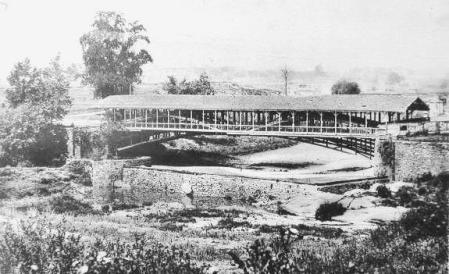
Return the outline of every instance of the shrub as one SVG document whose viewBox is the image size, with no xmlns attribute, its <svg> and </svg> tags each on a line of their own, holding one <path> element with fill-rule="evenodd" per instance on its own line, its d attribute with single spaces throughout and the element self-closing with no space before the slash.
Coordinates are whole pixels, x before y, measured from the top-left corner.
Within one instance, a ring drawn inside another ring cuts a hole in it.
<svg viewBox="0 0 449 274">
<path fill-rule="evenodd" d="M 136 235 L 134 241 L 128 243 L 120 241 L 109 241 L 98 238 L 94 244 L 89 245 L 82 242 L 81 237 L 69 232 L 60 225 L 55 226 L 45 222 L 32 221 L 22 222 L 20 231 L 9 228 L 4 234 L 0 242 L 0 273 L 14 273 L 15 268 L 21 273 L 137 273 L 202 273 L 204 269 L 192 263 L 188 254 L 175 247 L 169 248 L 158 243 L 148 242 L 142 235 Z"/>
<path fill-rule="evenodd" d="M 232 259 L 244 273 L 297 273 L 299 270 L 292 259 L 293 255 L 291 252 L 293 243 L 297 240 L 303 238 L 293 233 L 289 230 L 281 229 L 279 236 L 274 239 L 274 240 L 267 243 L 264 239 L 258 239 L 246 248 L 247 258 L 243 259 L 235 252 L 228 252 Z"/>
<path fill-rule="evenodd" d="M 129 145 L 130 137 L 138 139 L 142 137 L 143 133 L 135 132 L 127 132 L 126 128 L 122 124 L 108 120 L 108 121 L 102 124 L 99 129 L 93 130 L 89 129 L 75 128 L 74 133 L 74 138 L 75 144 L 79 145 L 82 149 L 82 157 L 86 157 L 91 159 L 98 160 L 107 157 L 111 157 L 117 154 L 117 150 L 119 147 Z M 110 115 L 108 112 L 106 115 Z"/>
<path fill-rule="evenodd" d="M 337 202 L 334 202 L 330 203 L 326 202 L 326 203 L 320 205 L 318 209 L 316 210 L 315 215 L 315 219 L 322 221 L 330 220 L 335 216 L 342 215 L 344 214 L 346 210 L 347 209 L 343 207 L 343 205 Z"/>
<path fill-rule="evenodd" d="M 159 230 L 166 231 L 179 232 L 183 230 L 184 226 L 183 224 L 179 225 L 175 223 L 169 222 L 164 222 L 159 226 Z"/>
<path fill-rule="evenodd" d="M 402 217 L 400 221 L 401 226 L 403 227 L 407 234 L 407 238 L 411 240 L 427 237 L 429 236 L 434 237 L 447 236 L 448 215 L 448 211 L 446 206 L 439 204 L 431 204 L 429 203 L 424 206 L 411 210 Z"/>
<path fill-rule="evenodd" d="M 74 177 L 74 182 L 85 186 L 92 186 L 92 180 L 91 176 L 92 170 L 92 163 L 90 160 L 80 159 L 76 159 L 78 160 L 73 160 L 69 162 L 64 166 L 66 170 L 68 170 L 75 178 Z"/>
<path fill-rule="evenodd" d="M 0 166 L 11 165 L 59 165 L 64 162 L 67 150 L 67 136 L 65 128 L 61 125 L 52 124 L 40 111 L 36 106 L 24 106 L 13 109 L 8 109 L 2 112 L 0 116 L 0 142 L 2 146 L 0 153 Z"/>
<path fill-rule="evenodd" d="M 431 172 L 427 172 L 422 174 L 416 179 L 416 181 L 418 184 L 423 182 L 427 182 L 433 179 L 434 177 Z"/>
<path fill-rule="evenodd" d="M 49 201 L 50 209 L 57 213 L 57 214 L 68 213 L 76 215 L 92 214 L 96 214 L 100 212 L 95 211 L 90 204 L 79 201 L 68 195 L 64 195 L 62 196 L 58 196 L 54 198 Z"/>
<path fill-rule="evenodd" d="M 426 187 L 420 187 L 418 190 L 418 194 L 422 196 L 423 195 L 427 194 L 427 192 L 428 192 Z"/>
<path fill-rule="evenodd" d="M 390 198 L 391 196 L 391 192 L 389 188 L 388 188 L 384 185 L 380 185 L 376 188 L 377 194 L 377 196 L 383 198 Z"/>
<path fill-rule="evenodd" d="M 395 198 L 397 199 L 399 204 L 402 206 L 410 206 L 411 202 L 417 197 L 416 192 L 416 191 L 413 187 L 403 186 L 402 187 L 398 189 L 397 193 L 395 194 Z"/>
<path fill-rule="evenodd" d="M 397 201 L 395 199 L 391 198 L 386 198 L 380 202 L 384 206 L 393 207 L 397 207 L 398 205 Z"/>
<path fill-rule="evenodd" d="M 230 230 L 233 228 L 242 227 L 251 227 L 251 225 L 249 222 L 245 221 L 238 221 L 234 220 L 234 218 L 230 216 L 228 216 L 219 220 L 217 226 L 220 228 L 224 228 Z"/>
</svg>

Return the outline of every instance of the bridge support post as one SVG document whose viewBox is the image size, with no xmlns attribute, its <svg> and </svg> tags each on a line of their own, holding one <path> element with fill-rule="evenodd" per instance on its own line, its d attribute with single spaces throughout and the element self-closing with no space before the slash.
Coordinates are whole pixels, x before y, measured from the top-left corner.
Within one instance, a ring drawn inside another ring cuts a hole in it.
<svg viewBox="0 0 449 274">
<path fill-rule="evenodd" d="M 242 113 L 243 112 L 239 111 L 239 128 L 241 131 L 242 127 Z"/>
<path fill-rule="evenodd" d="M 252 127 L 253 131 L 255 128 L 255 114 L 253 110 L 251 113 Z"/>
<path fill-rule="evenodd" d="M 335 134 L 337 134 L 337 113 L 335 110 L 334 116 L 335 120 L 334 118 L 334 124 Z"/>
<path fill-rule="evenodd" d="M 203 109 L 202 111 L 202 129 L 204 129 L 205 119 L 205 113 Z"/>
<path fill-rule="evenodd" d="M 308 134 L 309 130 L 309 113 L 310 112 L 306 111 L 306 131 Z"/>
<path fill-rule="evenodd" d="M 320 131 L 322 134 L 323 130 L 323 114 L 324 113 L 320 112 Z"/>
<path fill-rule="evenodd" d="M 148 109 L 145 109 L 145 128 L 149 127 L 148 126 Z"/>
<path fill-rule="evenodd" d="M 264 114 L 265 118 L 264 116 L 265 124 L 265 131 L 267 131 L 267 115 L 268 117 L 267 112 L 264 112 Z"/>
<path fill-rule="evenodd" d="M 278 130 L 280 133 L 281 129 L 281 114 L 282 113 L 278 112 Z"/>
<path fill-rule="evenodd" d="M 295 132 L 295 113 L 293 110 L 292 115 L 292 132 Z"/>
<path fill-rule="evenodd" d="M 171 110 L 167 109 L 167 127 L 170 128 L 170 111 Z"/>
<path fill-rule="evenodd" d="M 352 112 L 349 112 L 349 133 L 352 133 L 352 123 L 351 119 L 352 115 Z"/>
</svg>

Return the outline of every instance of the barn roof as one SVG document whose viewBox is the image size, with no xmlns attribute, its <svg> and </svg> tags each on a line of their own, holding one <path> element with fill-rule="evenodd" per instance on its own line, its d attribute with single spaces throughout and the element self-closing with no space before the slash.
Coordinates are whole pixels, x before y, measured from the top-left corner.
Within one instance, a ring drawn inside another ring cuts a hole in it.
<svg viewBox="0 0 449 274">
<path fill-rule="evenodd" d="M 100 102 L 102 108 L 137 108 L 160 109 L 205 110 L 247 110 L 245 111 L 260 110 L 266 111 L 305 110 L 336 111 L 359 111 L 404 112 L 409 108 L 417 110 L 428 110 L 429 108 L 418 96 L 398 95 L 375 95 L 365 94 L 363 95 L 332 95 L 300 97 L 282 96 L 257 96 L 253 95 L 241 96 L 227 96 L 221 95 L 217 96 L 205 95 L 119 95 L 108 96 Z"/>
</svg>

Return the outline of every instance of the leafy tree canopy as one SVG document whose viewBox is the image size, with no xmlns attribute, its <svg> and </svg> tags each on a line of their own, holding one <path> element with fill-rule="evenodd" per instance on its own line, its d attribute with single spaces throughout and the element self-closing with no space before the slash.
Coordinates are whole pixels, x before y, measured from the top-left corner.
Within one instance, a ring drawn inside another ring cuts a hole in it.
<svg viewBox="0 0 449 274">
<path fill-rule="evenodd" d="M 356 82 L 352 82 L 345 80 L 340 80 L 332 86 L 331 90 L 333 95 L 338 94 L 360 94 L 361 91 L 357 83 Z"/>
<path fill-rule="evenodd" d="M 66 152 L 66 132 L 63 126 L 55 123 L 56 120 L 60 120 L 68 112 L 71 102 L 68 92 L 69 85 L 64 72 L 59 64 L 58 56 L 51 62 L 50 66 L 42 69 L 32 67 L 29 60 L 17 63 L 7 79 L 11 87 L 7 89 L 6 94 L 9 107 L 1 110 L 0 117 L 0 166 L 27 163 L 41 165 L 53 164 L 63 159 Z"/>
<path fill-rule="evenodd" d="M 21 105 L 35 106 L 34 111 L 41 113 L 45 119 L 54 120 L 62 119 L 67 112 L 71 104 L 71 99 L 68 94 L 68 90 L 70 85 L 65 75 L 64 71 L 59 63 L 59 57 L 56 57 L 48 67 L 40 69 L 32 67 L 29 59 L 25 59 L 24 61 L 17 63 L 7 79 L 10 86 L 6 91 L 6 97 L 9 104 L 12 108 L 16 108 Z"/>
<path fill-rule="evenodd" d="M 114 12 L 103 12 L 98 13 L 93 25 L 94 29 L 80 38 L 86 70 L 83 79 L 85 83 L 95 86 L 95 97 L 100 98 L 115 94 L 126 94 L 132 92 L 132 85 L 141 82 L 142 66 L 148 62 L 152 62 L 152 57 L 144 47 L 151 42 L 146 34 L 146 30 L 143 25 L 138 23 L 137 21 L 128 23 L 124 17 Z"/>
<path fill-rule="evenodd" d="M 215 91 L 212 86 L 206 73 L 202 73 L 198 79 L 190 82 L 185 80 L 185 79 L 179 82 L 174 76 L 169 76 L 167 81 L 164 85 L 163 89 L 167 91 L 168 94 L 179 94 L 202 95 L 214 95 Z"/>
</svg>

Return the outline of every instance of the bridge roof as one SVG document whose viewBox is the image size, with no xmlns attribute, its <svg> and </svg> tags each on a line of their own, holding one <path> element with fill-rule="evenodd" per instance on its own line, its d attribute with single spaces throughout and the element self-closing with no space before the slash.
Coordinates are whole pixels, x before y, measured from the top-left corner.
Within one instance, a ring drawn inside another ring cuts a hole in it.
<svg viewBox="0 0 449 274">
<path fill-rule="evenodd" d="M 428 110 L 429 108 L 419 97 L 406 95 L 389 95 L 365 94 L 363 95 L 331 95 L 302 97 L 280 96 L 258 96 L 254 95 L 240 96 L 231 96 L 219 95 L 215 96 L 207 95 L 117 95 L 109 96 L 101 101 L 100 106 L 104 108 L 136 108 L 161 109 L 204 110 L 239 110 L 251 111 L 255 110 L 272 111 L 306 110 L 333 111 L 343 111 L 366 112 L 372 111 L 391 112 L 404 112 L 408 109 L 421 110 Z"/>
</svg>

